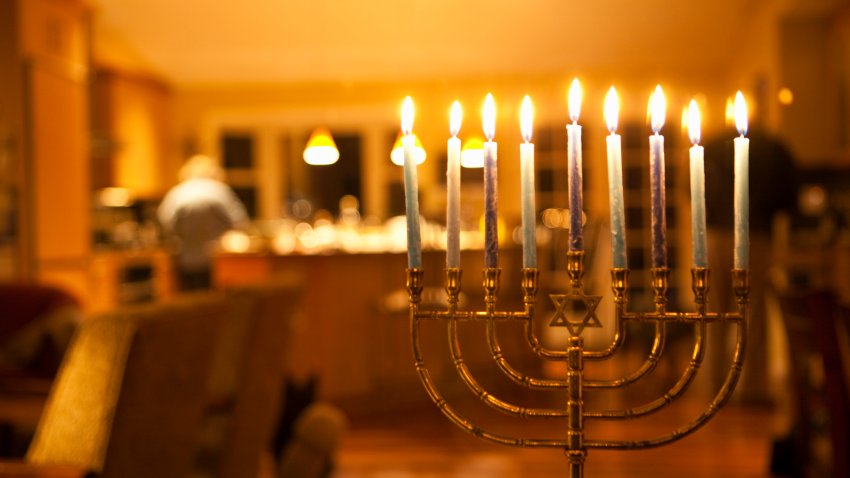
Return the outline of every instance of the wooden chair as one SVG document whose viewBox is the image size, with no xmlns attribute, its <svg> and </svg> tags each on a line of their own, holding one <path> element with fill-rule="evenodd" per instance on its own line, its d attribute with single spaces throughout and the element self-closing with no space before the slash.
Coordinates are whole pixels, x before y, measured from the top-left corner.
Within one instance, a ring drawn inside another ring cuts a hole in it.
<svg viewBox="0 0 850 478">
<path fill-rule="evenodd" d="M 168 304 L 132 308 L 88 319 L 79 328 L 62 363 L 24 462 L 0 464 L 0 476 L 95 476 L 129 478 L 155 477 L 162 478 L 188 476 L 192 462 L 191 440 L 196 434 L 202 413 L 204 390 L 214 339 L 224 308 L 221 300 L 205 296 Z"/>
<path fill-rule="evenodd" d="M 796 404 L 796 419 L 793 451 L 797 454 L 795 476 L 811 476 L 812 469 L 838 477 L 850 476 L 850 411 L 847 406 L 850 402 L 850 363 L 848 363 L 850 339 L 850 309 L 839 304 L 833 293 L 824 291 L 810 291 L 797 294 L 782 294 L 780 298 L 788 338 L 792 381 Z M 817 449 L 824 444 L 828 444 L 824 453 Z"/>
<path fill-rule="evenodd" d="M 292 320 L 299 303 L 301 288 L 296 281 L 284 281 L 270 284 L 243 286 L 227 289 L 228 315 L 222 325 L 211 370 L 204 427 L 198 441 L 198 454 L 194 476 L 207 476 L 221 478 L 241 478 L 257 476 L 260 468 L 261 457 L 268 449 L 280 409 L 284 367 L 291 335 Z"/>
</svg>

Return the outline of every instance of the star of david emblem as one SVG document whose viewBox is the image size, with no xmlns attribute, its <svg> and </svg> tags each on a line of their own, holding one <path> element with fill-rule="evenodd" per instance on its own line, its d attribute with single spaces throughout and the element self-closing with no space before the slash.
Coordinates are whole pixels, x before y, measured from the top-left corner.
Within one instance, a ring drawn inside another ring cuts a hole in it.
<svg viewBox="0 0 850 478">
<path fill-rule="evenodd" d="M 596 314 L 596 310 L 601 300 L 602 296 L 592 296 L 574 292 L 569 294 L 551 294 L 550 297 L 554 302 L 556 309 L 555 314 L 549 325 L 551 327 L 566 327 L 571 336 L 579 336 L 586 327 L 595 328 L 601 328 L 602 326 Z M 573 318 L 582 315 L 579 319 Z"/>
</svg>

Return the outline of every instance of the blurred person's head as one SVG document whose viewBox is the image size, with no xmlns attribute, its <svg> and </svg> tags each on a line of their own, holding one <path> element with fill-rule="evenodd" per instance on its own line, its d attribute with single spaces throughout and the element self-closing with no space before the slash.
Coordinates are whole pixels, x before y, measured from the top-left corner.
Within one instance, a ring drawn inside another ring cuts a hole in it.
<svg viewBox="0 0 850 478">
<path fill-rule="evenodd" d="M 220 181 L 224 179 L 224 171 L 213 158 L 205 155 L 198 154 L 191 157 L 187 160 L 181 168 L 179 174 L 180 180 L 183 181 L 190 179 L 212 179 Z"/>
</svg>

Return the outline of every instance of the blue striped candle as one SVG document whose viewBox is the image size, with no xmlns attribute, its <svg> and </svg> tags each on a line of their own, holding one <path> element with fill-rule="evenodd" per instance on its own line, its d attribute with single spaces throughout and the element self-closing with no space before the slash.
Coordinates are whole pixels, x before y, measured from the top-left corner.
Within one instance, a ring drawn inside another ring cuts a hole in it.
<svg viewBox="0 0 850 478">
<path fill-rule="evenodd" d="M 493 140 L 495 133 L 495 106 L 492 94 L 487 94 L 482 113 L 482 119 L 484 134 L 487 139 L 484 145 L 484 182 L 485 204 L 485 268 L 498 268 L 498 205 L 497 182 L 497 145 Z"/>
<path fill-rule="evenodd" d="M 654 134 L 649 137 L 650 157 L 651 224 L 652 254 L 652 267 L 657 268 L 667 267 L 666 214 L 665 168 L 664 157 L 664 137 L 659 133 L 665 121 L 666 109 L 666 102 L 659 84 L 650 98 L 651 124 Z"/>
<path fill-rule="evenodd" d="M 613 85 L 606 96 L 604 106 L 604 115 L 610 134 L 606 139 L 607 149 L 609 190 L 609 204 L 611 229 L 613 268 L 627 268 L 626 235 L 624 213 L 624 206 L 622 174 L 622 160 L 621 137 L 615 133 L 618 125 L 619 101 Z"/>
<path fill-rule="evenodd" d="M 404 135 L 402 139 L 404 162 L 404 181 L 407 227 L 408 261 L 408 268 L 421 268 L 422 264 L 421 253 L 421 245 L 417 169 L 414 155 L 415 139 L 412 132 L 414 113 L 412 99 L 408 96 L 404 101 L 402 108 L 401 128 Z"/>
</svg>

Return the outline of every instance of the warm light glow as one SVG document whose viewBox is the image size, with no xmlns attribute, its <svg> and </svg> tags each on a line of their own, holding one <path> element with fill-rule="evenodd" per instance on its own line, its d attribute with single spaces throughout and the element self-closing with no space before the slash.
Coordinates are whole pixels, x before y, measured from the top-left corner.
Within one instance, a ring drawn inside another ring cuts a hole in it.
<svg viewBox="0 0 850 478">
<path fill-rule="evenodd" d="M 787 106 L 792 104 L 794 100 L 794 96 L 792 91 L 788 87 L 784 87 L 779 90 L 778 95 L 778 101 L 783 105 Z"/>
<path fill-rule="evenodd" d="M 730 126 L 734 125 L 735 118 L 734 111 L 734 101 L 732 97 L 727 97 L 726 101 L 725 110 L 725 122 L 726 126 Z"/>
<path fill-rule="evenodd" d="M 614 134 L 616 132 L 618 125 L 619 109 L 620 107 L 618 95 L 614 87 L 612 86 L 606 95 L 604 102 L 604 116 L 607 127 L 610 133 Z"/>
<path fill-rule="evenodd" d="M 401 129 L 403 134 L 411 134 L 413 129 L 414 113 L 414 108 L 412 98 L 409 96 L 404 99 L 402 106 L 401 115 Z"/>
<path fill-rule="evenodd" d="M 741 91 L 737 91 L 734 102 L 734 115 L 736 128 L 741 136 L 746 135 L 748 127 L 748 112 L 746 103 L 743 95 Z"/>
<path fill-rule="evenodd" d="M 464 142 L 461 153 L 461 166 L 465 168 L 483 168 L 484 162 L 484 143 L 482 138 L 478 136 L 473 136 Z"/>
<path fill-rule="evenodd" d="M 303 154 L 303 158 L 306 163 L 312 165 L 328 165 L 336 163 L 340 156 L 339 151 L 331 135 L 330 131 L 326 128 L 321 127 L 314 130 L 308 141 Z"/>
<path fill-rule="evenodd" d="M 404 165 L 403 134 L 399 134 L 391 152 L 391 160 L 395 165 L 402 166 Z M 412 135 L 415 141 L 415 145 L 413 151 L 413 158 L 416 164 L 419 165 L 425 161 L 426 157 L 426 152 L 419 138 L 414 133 Z"/>
<path fill-rule="evenodd" d="M 251 247 L 251 238 L 245 232 L 236 230 L 230 230 L 221 237 L 220 244 L 224 251 L 238 253 L 244 253 L 249 251 Z"/>
<path fill-rule="evenodd" d="M 458 101 L 454 101 L 451 107 L 450 112 L 450 132 L 452 136 L 457 136 L 461 127 L 462 121 L 462 109 L 460 104 Z"/>
<path fill-rule="evenodd" d="M 98 198 L 101 205 L 107 207 L 126 207 L 132 204 L 133 198 L 131 191 L 129 189 L 120 187 L 107 187 L 99 190 Z"/>
<path fill-rule="evenodd" d="M 529 96 L 527 94 L 522 101 L 520 116 L 520 127 L 522 136 L 525 142 L 531 142 L 532 138 L 533 117 L 534 115 L 533 106 Z"/>
<path fill-rule="evenodd" d="M 574 124 L 578 121 L 581 109 L 582 93 L 581 85 L 576 77 L 571 84 L 568 95 L 568 107 L 570 119 Z"/>
<path fill-rule="evenodd" d="M 496 116 L 494 99 L 491 93 L 488 93 L 485 99 L 482 111 L 482 121 L 484 134 L 488 141 L 492 141 L 495 135 L 495 118 Z"/>
<path fill-rule="evenodd" d="M 692 144 L 697 145 L 699 144 L 701 137 L 701 117 L 698 105 L 694 99 L 692 99 L 689 104 L 687 109 L 688 115 L 688 122 L 687 120 L 689 136 Z"/>
<path fill-rule="evenodd" d="M 649 106 L 651 127 L 654 133 L 659 134 L 666 120 L 666 100 L 662 89 L 660 85 L 657 85 L 656 88 L 650 98 Z"/>
</svg>

